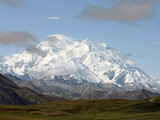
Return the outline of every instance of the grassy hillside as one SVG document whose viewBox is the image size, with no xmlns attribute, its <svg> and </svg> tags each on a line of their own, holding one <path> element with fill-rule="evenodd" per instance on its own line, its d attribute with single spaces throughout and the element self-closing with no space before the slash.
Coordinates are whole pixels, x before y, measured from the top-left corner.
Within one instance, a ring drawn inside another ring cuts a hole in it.
<svg viewBox="0 0 160 120">
<path fill-rule="evenodd" d="M 77 100 L 75 101 L 62 101 L 50 103 L 36 105 L 22 106 L 8 106 L 0 105 L 0 120 L 77 120 L 127 120 L 159 120 L 160 118 L 160 104 L 155 102 L 151 102 L 148 100 L 139 100 L 135 101 L 123 100 Z"/>
</svg>

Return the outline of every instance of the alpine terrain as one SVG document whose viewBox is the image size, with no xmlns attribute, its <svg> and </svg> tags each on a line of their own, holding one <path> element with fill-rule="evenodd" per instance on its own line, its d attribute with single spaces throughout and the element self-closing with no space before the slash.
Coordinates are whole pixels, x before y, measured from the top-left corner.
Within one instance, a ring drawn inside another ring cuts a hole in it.
<svg viewBox="0 0 160 120">
<path fill-rule="evenodd" d="M 130 90 L 145 89 L 158 92 L 160 90 L 157 86 L 158 82 L 154 83 L 155 79 L 148 75 L 139 68 L 132 62 L 129 60 L 122 54 L 111 47 L 104 43 L 96 43 L 91 40 L 87 38 L 81 42 L 77 41 L 73 38 L 58 34 L 55 35 L 51 35 L 48 40 L 41 42 L 37 46 L 31 47 L 19 54 L 15 54 L 11 56 L 5 57 L 0 57 L 0 71 L 3 73 L 8 73 L 18 77 L 23 80 L 27 81 L 31 81 L 34 85 L 39 86 L 44 89 L 47 90 L 50 86 L 54 86 L 54 90 L 59 90 L 59 88 L 63 88 L 63 90 L 69 90 L 75 91 L 79 89 L 82 93 L 88 87 L 89 92 L 91 92 L 92 87 L 97 88 L 92 90 L 98 90 L 98 88 L 103 88 L 110 89 L 112 91 L 117 89 L 117 91 L 122 90 L 126 90 L 124 91 Z M 90 87 L 86 86 L 90 83 Z M 49 90 L 52 91 L 53 87 Z M 58 92 L 63 93 L 63 91 Z"/>
</svg>

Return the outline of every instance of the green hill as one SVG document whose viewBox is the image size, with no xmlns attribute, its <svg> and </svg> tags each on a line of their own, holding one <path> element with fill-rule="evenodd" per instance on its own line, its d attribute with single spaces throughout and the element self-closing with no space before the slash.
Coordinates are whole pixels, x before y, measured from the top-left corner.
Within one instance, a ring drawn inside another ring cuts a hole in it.
<svg viewBox="0 0 160 120">
<path fill-rule="evenodd" d="M 155 102 L 150 102 L 148 98 L 144 100 L 134 100 L 136 101 L 130 100 L 86 100 L 66 101 L 61 101 L 55 102 L 36 105 L 22 106 L 8 106 L 0 105 L 0 120 L 159 120 L 160 118 L 160 104 Z"/>
</svg>

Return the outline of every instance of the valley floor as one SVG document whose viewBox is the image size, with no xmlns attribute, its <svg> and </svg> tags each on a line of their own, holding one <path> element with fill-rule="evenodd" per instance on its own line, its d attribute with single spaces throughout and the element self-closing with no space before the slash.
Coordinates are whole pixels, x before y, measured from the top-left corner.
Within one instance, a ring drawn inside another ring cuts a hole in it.
<svg viewBox="0 0 160 120">
<path fill-rule="evenodd" d="M 145 100 L 138 100 L 134 101 L 128 100 L 86 100 L 66 101 L 62 101 L 43 104 L 36 105 L 20 106 L 12 106 L 0 105 L 0 120 L 160 120 L 160 104 L 155 102 L 151 102 L 147 99 Z"/>
</svg>

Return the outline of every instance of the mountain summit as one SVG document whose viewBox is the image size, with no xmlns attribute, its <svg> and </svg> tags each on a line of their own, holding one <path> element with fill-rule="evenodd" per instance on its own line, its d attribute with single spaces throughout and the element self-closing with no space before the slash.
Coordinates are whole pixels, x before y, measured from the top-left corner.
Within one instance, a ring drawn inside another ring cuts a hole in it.
<svg viewBox="0 0 160 120">
<path fill-rule="evenodd" d="M 129 90 L 131 88 L 136 89 L 138 88 L 157 89 L 152 86 L 153 78 L 146 74 L 132 62 L 122 55 L 122 54 L 111 47 L 103 43 L 96 43 L 91 40 L 87 38 L 81 42 L 79 42 L 72 38 L 62 35 L 57 34 L 55 35 L 51 35 L 47 41 L 44 41 L 38 44 L 37 46 L 26 49 L 25 51 L 19 54 L 15 54 L 11 56 L 5 57 L 3 62 L 0 62 L 0 66 L 2 66 L 0 70 L 6 73 L 10 73 L 20 77 L 26 78 L 27 80 L 40 79 L 46 79 L 44 80 L 52 79 L 56 76 L 67 76 L 79 80 L 85 80 L 90 82 L 99 83 L 110 83 L 118 85 L 120 87 L 124 87 Z M 25 76 L 29 76 L 28 77 L 24 77 Z"/>
</svg>

